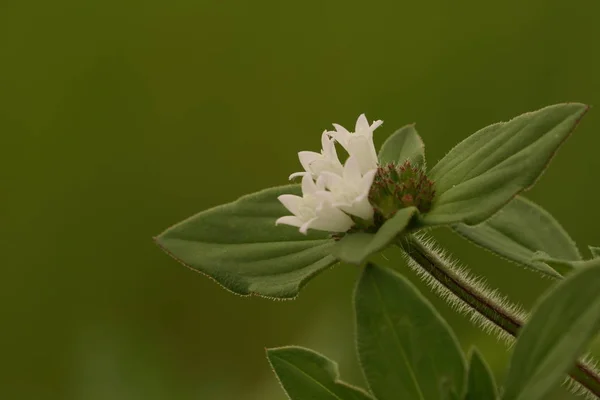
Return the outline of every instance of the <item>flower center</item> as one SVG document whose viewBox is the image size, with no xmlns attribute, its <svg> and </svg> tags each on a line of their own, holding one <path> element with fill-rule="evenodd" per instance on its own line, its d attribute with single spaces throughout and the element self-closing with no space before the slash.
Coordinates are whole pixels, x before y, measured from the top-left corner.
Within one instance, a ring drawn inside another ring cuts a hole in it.
<svg viewBox="0 0 600 400">
<path fill-rule="evenodd" d="M 422 214 L 428 212 L 431 208 L 435 193 L 433 181 L 429 180 L 424 172 L 420 167 L 414 166 L 408 161 L 400 165 L 394 163 L 390 163 L 386 165 L 379 166 L 369 193 L 369 201 L 373 205 L 376 216 L 376 220 L 384 221 L 394 216 L 399 209 L 412 206 L 416 207 Z"/>
</svg>

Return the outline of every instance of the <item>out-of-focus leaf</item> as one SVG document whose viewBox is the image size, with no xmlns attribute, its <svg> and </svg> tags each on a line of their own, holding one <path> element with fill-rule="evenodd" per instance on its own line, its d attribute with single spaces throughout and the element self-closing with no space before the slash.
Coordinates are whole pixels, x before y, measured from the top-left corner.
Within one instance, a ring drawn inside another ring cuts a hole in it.
<svg viewBox="0 0 600 400">
<path fill-rule="evenodd" d="M 455 337 L 449 327 L 432 306 L 409 281 L 388 269 L 383 269 L 368 263 L 358 284 L 355 294 L 355 303 L 357 323 L 357 341 L 360 362 L 372 392 L 378 400 L 392 400 L 403 399 L 428 400 L 447 399 L 450 392 L 462 393 L 466 367 L 464 357 Z"/>
<path fill-rule="evenodd" d="M 494 400 L 498 398 L 497 387 L 489 367 L 478 351 L 474 350 L 471 353 L 468 375 L 467 389 L 464 400 Z"/>
<path fill-rule="evenodd" d="M 574 366 L 576 361 L 600 328 L 600 297 L 598 293 L 598 285 L 600 281 L 600 259 L 596 259 L 594 262 L 565 278 L 552 290 L 546 293 L 533 310 L 532 315 L 519 334 L 512 358 L 505 385 L 504 400 L 534 400 L 543 399 L 553 389 L 559 386 L 568 370 Z"/>
<path fill-rule="evenodd" d="M 267 349 L 267 356 L 281 384 L 291 400 L 307 400 L 311 399 L 326 400 L 373 400 L 365 391 L 351 386 L 338 380 L 339 376 L 337 364 L 320 354 L 308 349 L 295 346 Z"/>
</svg>

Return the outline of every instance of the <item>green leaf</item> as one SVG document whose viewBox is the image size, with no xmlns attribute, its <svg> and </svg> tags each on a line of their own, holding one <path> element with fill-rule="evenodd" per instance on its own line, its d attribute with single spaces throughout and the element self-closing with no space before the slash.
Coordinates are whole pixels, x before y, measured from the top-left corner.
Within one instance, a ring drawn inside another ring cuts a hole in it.
<svg viewBox="0 0 600 400">
<path fill-rule="evenodd" d="M 590 246 L 588 246 L 589 249 L 591 253 L 593 258 L 599 258 L 600 256 L 600 247 Z"/>
<path fill-rule="evenodd" d="M 378 156 L 380 164 L 395 163 L 400 164 L 409 159 L 412 165 L 424 166 L 425 162 L 424 148 L 424 144 L 421 138 L 416 131 L 414 124 L 410 124 L 403 127 L 396 131 L 385 141 L 380 150 Z"/>
<path fill-rule="evenodd" d="M 444 399 L 451 400 L 460 400 L 461 398 L 456 392 L 454 389 L 452 389 L 445 395 Z"/>
<path fill-rule="evenodd" d="M 267 350 L 267 356 L 282 386 L 291 400 L 307 400 L 311 399 L 326 400 L 368 400 L 372 399 L 367 393 L 338 380 L 339 376 L 337 364 L 320 354 L 305 348 L 291 346 Z"/>
<path fill-rule="evenodd" d="M 216 207 L 202 212 L 168 229 L 156 238 L 157 244 L 173 257 L 185 265 L 207 275 L 232 292 L 242 295 L 254 294 L 267 297 L 280 298 L 293 298 L 307 281 L 320 272 L 337 261 L 329 254 L 335 243 L 325 232 L 311 232 L 307 235 L 300 234 L 297 228 L 282 225 L 275 226 L 276 218 L 289 213 L 277 199 L 280 194 L 300 194 L 299 185 L 288 185 L 264 190 L 241 198 L 234 202 Z"/>
<path fill-rule="evenodd" d="M 571 273 L 575 270 L 585 268 L 592 266 L 596 264 L 596 258 L 585 260 L 573 260 L 575 261 L 561 259 L 553 257 L 542 251 L 534 253 L 533 260 L 537 262 L 541 262 L 545 263 L 549 265 L 562 275 L 564 276 Z"/>
<path fill-rule="evenodd" d="M 520 192 L 532 186 L 541 174 L 557 150 L 570 134 L 589 107 L 587 105 L 574 103 L 550 106 L 537 111 L 524 114 L 509 121 L 492 125 L 482 129 L 458 144 L 427 175 L 435 182 L 436 198 L 430 212 L 425 215 L 424 221 L 429 225 L 457 223 L 461 222 L 472 225 L 482 222 L 491 216 Z"/>
<path fill-rule="evenodd" d="M 581 256 L 574 242 L 556 220 L 546 211 L 534 203 L 518 195 L 503 208 L 490 218 L 478 225 L 472 226 L 461 224 L 454 225 L 453 229 L 462 236 L 504 258 L 519 263 L 544 274 L 560 278 L 561 275 L 544 262 L 534 259 L 534 253 L 542 251 L 555 258 L 567 260 L 580 260 Z"/>
<path fill-rule="evenodd" d="M 460 396 L 453 390 L 452 390 L 446 395 L 446 399 L 451 400 L 460 400 Z"/>
<path fill-rule="evenodd" d="M 532 400 L 543 399 L 552 390 L 560 385 L 566 372 L 570 369 L 600 328 L 600 296 L 598 296 L 598 282 L 600 282 L 600 258 L 594 263 L 577 271 L 563 280 L 552 290 L 546 293 L 534 309 L 532 315 L 519 334 L 512 358 L 505 386 L 504 400 Z"/>
<path fill-rule="evenodd" d="M 338 241 L 332 250 L 332 254 L 339 259 L 345 262 L 358 265 L 362 263 L 371 255 L 383 249 L 387 246 L 399 235 L 408 228 L 413 217 L 417 212 L 416 207 L 407 207 L 397 211 L 395 215 L 383 224 L 375 234 L 361 232 L 348 234 Z"/>
<path fill-rule="evenodd" d="M 474 349 L 471 353 L 468 375 L 467 389 L 464 400 L 494 400 L 498 398 L 497 387 L 489 367 L 478 351 Z"/>
<path fill-rule="evenodd" d="M 360 362 L 372 392 L 378 400 L 392 400 L 403 399 L 426 400 L 447 399 L 452 390 L 462 394 L 465 374 L 465 361 L 454 334 L 432 306 L 409 281 L 388 269 L 383 269 L 368 263 L 355 291 L 355 303 L 357 323 L 357 342 Z"/>
</svg>

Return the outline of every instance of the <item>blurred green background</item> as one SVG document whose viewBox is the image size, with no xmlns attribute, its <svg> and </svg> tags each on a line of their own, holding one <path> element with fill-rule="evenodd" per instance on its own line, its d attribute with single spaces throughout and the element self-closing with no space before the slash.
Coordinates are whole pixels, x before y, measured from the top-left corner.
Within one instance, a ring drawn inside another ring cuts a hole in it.
<svg viewBox="0 0 600 400">
<path fill-rule="evenodd" d="M 319 150 L 321 132 L 335 122 L 351 127 L 360 113 L 386 122 L 375 134 L 378 145 L 399 126 L 416 121 L 431 165 L 457 142 L 482 126 L 557 102 L 572 101 L 600 104 L 599 2 L 535 0 L 495 3 L 476 1 L 262 1 L 174 0 L 167 2 L 132 0 L 0 1 L 0 107 L 2 196 L 0 233 L 3 259 L 0 282 L 0 399 L 285 400 L 268 366 L 263 348 L 291 344 L 307 345 L 339 361 L 344 379 L 362 384 L 353 352 L 351 295 L 358 270 L 343 264 L 313 280 L 296 301 L 280 302 L 235 296 L 204 277 L 178 265 L 153 245 L 152 236 L 187 216 L 262 188 L 285 183 L 289 173 L 299 170 L 296 151 Z M 581 245 L 600 245 L 598 191 L 600 111 L 593 108 L 528 197 L 550 210 Z M 442 230 L 435 235 L 465 263 L 511 299 L 528 307 L 551 282 L 491 255 Z M 509 353 L 504 344 L 483 333 L 424 289 L 456 330 L 464 347 L 479 346 L 501 380 Z M 390 251 L 387 263 L 405 272 L 397 253 Z"/>
</svg>

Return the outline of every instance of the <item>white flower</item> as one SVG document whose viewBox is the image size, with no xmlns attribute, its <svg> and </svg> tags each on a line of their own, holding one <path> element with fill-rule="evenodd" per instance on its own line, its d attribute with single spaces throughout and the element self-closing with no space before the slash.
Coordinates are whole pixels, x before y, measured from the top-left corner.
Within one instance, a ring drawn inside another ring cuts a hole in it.
<svg viewBox="0 0 600 400">
<path fill-rule="evenodd" d="M 277 219 L 276 224 L 285 224 L 298 227 L 301 233 L 306 234 L 308 229 L 313 229 L 331 232 L 346 232 L 354 223 L 350 217 L 339 209 L 331 204 L 325 190 L 323 178 L 319 179 L 316 185 L 309 173 L 305 173 L 302 180 L 302 188 L 303 196 L 289 195 L 281 195 L 277 198 L 294 216 L 285 216 Z"/>
<path fill-rule="evenodd" d="M 372 220 L 374 211 L 372 206 L 369 201 L 368 196 L 372 182 L 377 171 L 376 167 L 368 171 L 363 175 L 361 172 L 358 159 L 354 154 L 347 159 L 344 167 L 342 176 L 328 172 L 325 172 L 320 176 L 324 178 L 323 183 L 329 191 L 322 192 L 321 195 L 329 199 L 332 205 L 339 208 L 347 213 L 361 218 L 365 220 Z"/>
<path fill-rule="evenodd" d="M 302 151 L 298 153 L 298 156 L 301 164 L 306 172 L 298 172 L 290 175 L 289 179 L 304 175 L 307 171 L 315 180 L 322 172 L 327 171 L 338 174 L 342 174 L 343 167 L 338 157 L 335 147 L 335 142 L 331 139 L 326 131 L 322 133 L 322 148 L 321 153 L 318 153 L 310 151 Z"/>
<path fill-rule="evenodd" d="M 365 115 L 361 114 L 358 118 L 355 125 L 355 132 L 351 133 L 345 128 L 337 124 L 333 124 L 336 130 L 327 132 L 332 138 L 343 146 L 350 156 L 356 156 L 360 168 L 361 174 L 365 174 L 369 171 L 376 168 L 378 163 L 377 156 L 373 141 L 373 131 L 384 122 L 380 120 L 375 121 L 370 126 Z"/>
</svg>

